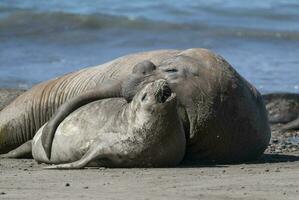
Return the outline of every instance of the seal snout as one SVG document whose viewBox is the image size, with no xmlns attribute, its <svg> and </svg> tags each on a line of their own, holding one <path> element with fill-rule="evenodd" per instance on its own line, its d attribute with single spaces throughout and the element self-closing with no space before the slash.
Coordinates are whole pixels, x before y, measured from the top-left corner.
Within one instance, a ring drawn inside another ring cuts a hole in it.
<svg viewBox="0 0 299 200">
<path fill-rule="evenodd" d="M 169 86 L 165 81 L 158 90 L 156 94 L 155 93 L 155 98 L 158 103 L 165 103 L 168 98 L 172 95 L 172 92 Z"/>
</svg>

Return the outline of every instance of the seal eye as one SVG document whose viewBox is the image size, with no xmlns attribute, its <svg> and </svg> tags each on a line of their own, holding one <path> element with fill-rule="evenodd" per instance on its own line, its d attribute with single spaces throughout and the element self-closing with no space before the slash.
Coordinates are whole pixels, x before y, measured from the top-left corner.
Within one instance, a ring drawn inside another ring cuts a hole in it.
<svg viewBox="0 0 299 200">
<path fill-rule="evenodd" d="M 173 73 L 175 72 L 178 72 L 178 70 L 173 68 L 171 69 L 167 69 L 163 71 Z"/>
<path fill-rule="evenodd" d="M 147 96 L 147 93 L 146 93 L 142 96 L 141 101 L 144 101 Z"/>
</svg>

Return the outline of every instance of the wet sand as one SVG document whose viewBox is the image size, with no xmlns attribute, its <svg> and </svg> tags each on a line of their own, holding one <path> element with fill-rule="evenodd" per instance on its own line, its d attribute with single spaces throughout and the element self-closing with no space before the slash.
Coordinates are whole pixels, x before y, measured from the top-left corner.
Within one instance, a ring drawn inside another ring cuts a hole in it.
<svg viewBox="0 0 299 200">
<path fill-rule="evenodd" d="M 242 164 L 214 164 L 186 163 L 174 168 L 128 169 L 91 168 L 82 170 L 49 170 L 43 169 L 44 164 L 39 165 L 33 159 L 0 159 L 0 199 L 213 199 L 298 199 L 299 195 L 299 156 L 298 145 L 292 145 L 286 142 L 289 138 L 299 134 L 296 132 L 287 133 L 283 135 L 276 131 L 276 127 L 272 127 L 274 133 L 269 147 L 266 154 L 260 159 L 254 162 Z M 8 102 L 0 89 L 0 100 L 2 106 L 2 102 Z"/>
</svg>

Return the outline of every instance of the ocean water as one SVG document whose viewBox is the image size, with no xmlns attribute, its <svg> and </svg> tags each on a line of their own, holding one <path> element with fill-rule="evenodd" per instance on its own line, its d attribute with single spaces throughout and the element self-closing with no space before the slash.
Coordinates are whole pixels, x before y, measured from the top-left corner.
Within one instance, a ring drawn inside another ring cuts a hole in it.
<svg viewBox="0 0 299 200">
<path fill-rule="evenodd" d="M 263 93 L 279 91 L 299 92 L 299 0 L 252 0 L 248 1 L 232 0 L 161 0 L 157 1 L 143 0 L 46 0 L 0 0 L 0 87 L 11 87 L 30 88 L 33 84 L 88 66 L 97 65 L 123 55 L 134 52 L 168 48 L 182 49 L 196 47 L 208 48 L 221 55 L 236 68 L 238 72 L 252 83 Z"/>
</svg>

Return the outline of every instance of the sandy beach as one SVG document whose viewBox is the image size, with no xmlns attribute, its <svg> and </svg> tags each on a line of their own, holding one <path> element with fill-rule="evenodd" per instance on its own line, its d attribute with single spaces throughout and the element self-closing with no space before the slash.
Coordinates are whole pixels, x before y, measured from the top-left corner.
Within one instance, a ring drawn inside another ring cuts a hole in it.
<svg viewBox="0 0 299 200">
<path fill-rule="evenodd" d="M 298 199 L 299 193 L 299 154 L 298 145 L 292 143 L 290 139 L 294 136 L 298 136 L 299 132 L 291 132 L 284 134 L 278 133 L 277 126 L 272 128 L 272 139 L 266 154 L 256 161 L 248 163 L 232 164 L 194 163 L 186 162 L 175 168 L 149 168 L 127 169 L 92 168 L 80 170 L 51 170 L 43 169 L 44 164 L 39 164 L 31 159 L 0 159 L 0 199 L 119 199 L 280 199 Z M 0 92 L 0 103 L 1 108 L 18 95 L 22 93 L 22 90 L 1 89 Z"/>
<path fill-rule="evenodd" d="M 36 84 L 90 66 L 95 66 L 128 54 L 161 49 L 173 49 L 206 48 L 220 55 L 231 64 L 236 71 L 263 94 L 281 92 L 299 93 L 299 28 L 298 24 L 299 8 L 299 1 L 283 0 L 250 1 L 226 0 L 145 1 L 112 1 L 95 0 L 91 1 L 73 0 L 46 1 L 30 0 L 0 0 L 0 111 L 16 97 Z M 54 170 L 44 169 L 45 164 L 39 164 L 32 159 L 0 159 L 0 200 L 17 199 L 122 199 L 210 199 L 267 199 L 272 200 L 299 199 L 299 131 L 279 132 L 281 124 L 271 126 L 272 134 L 270 144 L 262 157 L 249 163 L 230 164 L 185 162 L 175 168 L 140 168 L 132 169 L 88 168 L 80 170 Z M 285 109 L 295 112 L 293 103 L 279 100 L 277 110 Z M 9 112 L 19 115 L 19 109 Z M 64 84 L 60 88 L 64 90 Z M 249 109 L 254 113 L 255 109 Z M 209 88 L 214 88 L 208 84 Z"/>
<path fill-rule="evenodd" d="M 265 160 L 263 160 L 258 163 L 227 165 L 182 165 L 175 168 L 131 169 L 109 169 L 101 168 L 78 170 L 49 170 L 43 169 L 43 165 L 39 165 L 34 161 L 30 159 L 27 160 L 5 159 L 0 160 L 0 174 L 1 178 L 0 187 L 0 198 L 3 199 L 280 199 L 298 199 L 299 193 L 299 156 L 284 155 L 276 156 L 267 155 Z"/>
</svg>

